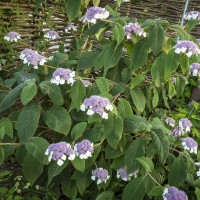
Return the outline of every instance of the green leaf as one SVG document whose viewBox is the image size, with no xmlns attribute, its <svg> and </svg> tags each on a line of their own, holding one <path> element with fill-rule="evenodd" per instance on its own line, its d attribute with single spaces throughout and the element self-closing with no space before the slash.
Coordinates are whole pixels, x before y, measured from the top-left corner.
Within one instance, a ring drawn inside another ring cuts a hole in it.
<svg viewBox="0 0 200 200">
<path fill-rule="evenodd" d="M 42 164 L 46 164 L 47 160 L 47 155 L 46 157 L 45 152 L 49 144 L 44 138 L 40 137 L 34 137 L 32 138 L 26 143 L 25 144 L 26 149 L 36 160 Z"/>
<path fill-rule="evenodd" d="M 2 146 L 0 146 L 0 165 L 3 164 L 4 160 L 4 150 Z"/>
<path fill-rule="evenodd" d="M 66 7 L 66 13 L 70 21 L 71 21 L 77 17 L 78 16 L 81 5 L 81 0 L 67 0 Z"/>
<path fill-rule="evenodd" d="M 148 122 L 147 122 L 146 118 L 139 116 L 136 115 L 132 117 L 125 120 L 124 125 L 126 131 L 132 133 L 136 133 L 142 131 L 150 131 Z"/>
<path fill-rule="evenodd" d="M 160 186 L 156 186 L 152 188 L 148 194 L 150 196 L 162 196 L 164 189 L 164 187 Z"/>
<path fill-rule="evenodd" d="M 116 47 L 116 42 L 111 42 L 111 43 L 104 45 L 102 51 L 100 55 L 100 59 L 103 61 L 104 71 L 104 77 L 107 73 L 108 69 L 109 69 L 117 65 L 122 55 L 122 44 L 121 44 Z"/>
<path fill-rule="evenodd" d="M 134 179 L 127 184 L 123 191 L 122 196 L 122 200 L 143 200 L 145 193 L 146 188 L 145 183 L 145 177 L 138 177 Z"/>
<path fill-rule="evenodd" d="M 76 140 L 79 139 L 85 130 L 87 126 L 87 123 L 85 122 L 81 122 L 77 124 L 73 127 L 73 128 L 71 132 L 71 135 L 72 139 Z"/>
<path fill-rule="evenodd" d="M 151 159 L 147 157 L 142 156 L 142 157 L 136 158 L 136 160 L 140 162 L 142 166 L 146 169 L 147 172 L 150 172 L 154 169 L 154 165 Z"/>
<path fill-rule="evenodd" d="M 184 55 L 182 57 L 181 55 L 180 63 L 181 69 L 184 74 L 185 74 L 187 70 L 188 70 L 190 65 L 188 56 Z"/>
<path fill-rule="evenodd" d="M 18 84 L 24 83 L 29 80 L 35 80 L 33 79 L 38 80 L 39 80 L 38 76 L 37 75 L 33 73 L 29 73 L 25 71 L 21 71 L 14 73 L 14 77 L 16 78 Z"/>
<path fill-rule="evenodd" d="M 145 96 L 144 95 L 142 91 L 138 88 L 135 88 L 130 90 L 132 100 L 135 106 L 138 111 L 143 112 L 145 108 L 146 102 Z"/>
<path fill-rule="evenodd" d="M 63 107 L 53 106 L 44 112 L 43 117 L 44 120 L 47 125 L 50 129 L 58 132 L 62 134 L 67 135 L 69 133 L 71 126 L 71 118 L 68 112 Z"/>
<path fill-rule="evenodd" d="M 37 87 L 35 83 L 30 83 L 22 89 L 21 97 L 21 101 L 23 105 L 25 105 L 33 99 L 33 98 L 37 93 Z"/>
<path fill-rule="evenodd" d="M 6 128 L 2 127 L 0 129 L 0 142 L 4 139 L 5 133 L 5 129 Z"/>
<path fill-rule="evenodd" d="M 119 100 L 118 109 L 118 111 L 121 117 L 124 119 L 128 118 L 133 116 L 133 112 L 131 107 L 128 101 L 122 98 Z"/>
<path fill-rule="evenodd" d="M 55 84 L 51 83 L 47 81 L 42 81 L 44 82 L 41 82 L 39 86 L 40 86 L 42 93 L 47 94 L 52 101 L 57 105 L 59 106 L 63 105 L 64 101 L 64 98 L 63 97 L 59 86 Z"/>
<path fill-rule="evenodd" d="M 178 36 L 179 36 L 181 40 L 190 40 L 191 36 L 187 31 L 183 29 L 184 28 L 179 25 L 171 25 L 169 28 L 173 29 L 171 30 L 176 30 L 178 34 Z"/>
<path fill-rule="evenodd" d="M 11 138 L 13 138 L 13 127 L 12 123 L 9 118 L 2 117 L 0 120 L 0 129 L 3 128 L 4 128 L 4 130 L 5 134 Z"/>
<path fill-rule="evenodd" d="M 107 80 L 108 79 L 106 79 L 102 77 L 101 77 L 97 79 L 96 78 L 96 83 L 99 89 L 101 94 L 108 93 L 109 93 L 109 84 Z"/>
<path fill-rule="evenodd" d="M 114 25 L 113 34 L 113 35 L 117 42 L 117 46 L 118 45 L 124 40 L 125 32 L 125 31 L 122 25 L 116 22 Z"/>
<path fill-rule="evenodd" d="M 188 20 L 187 24 L 186 24 L 188 32 L 189 32 L 198 25 L 200 24 L 200 20 L 198 19 L 192 19 Z"/>
<path fill-rule="evenodd" d="M 169 142 L 167 137 L 165 133 L 160 129 L 152 129 L 151 132 L 152 142 L 155 148 L 156 149 L 162 163 L 164 163 L 168 156 L 169 152 Z"/>
<path fill-rule="evenodd" d="M 159 100 L 159 96 L 156 88 L 153 88 L 153 93 L 152 106 L 154 109 L 158 104 Z"/>
<path fill-rule="evenodd" d="M 150 31 L 149 36 L 149 46 L 153 52 L 153 53 L 155 56 L 162 51 L 165 36 L 164 31 L 162 27 L 156 24 L 157 25 L 154 25 Z"/>
<path fill-rule="evenodd" d="M 63 65 L 64 65 L 67 60 L 68 62 L 68 56 L 69 58 L 68 54 L 64 53 L 56 52 L 53 54 L 53 58 L 52 60 L 48 60 L 48 61 L 47 63 L 51 66 L 56 67 L 54 66 L 59 67 L 59 66 L 63 67 Z"/>
<path fill-rule="evenodd" d="M 139 40 L 133 48 L 133 52 L 131 56 L 131 60 L 133 67 L 133 71 L 135 71 L 139 69 L 141 67 L 147 62 L 148 50 L 149 46 L 148 48 L 148 40 L 144 39 L 140 39 L 142 40 Z"/>
<path fill-rule="evenodd" d="M 114 196 L 114 192 L 109 190 L 108 190 L 106 191 L 105 191 L 98 195 L 96 199 L 94 200 L 113 200 Z"/>
<path fill-rule="evenodd" d="M 65 167 L 66 169 L 66 167 L 68 163 L 67 159 L 62 166 L 60 166 L 55 162 L 57 161 L 53 161 L 49 164 L 48 171 L 48 181 L 47 185 L 49 185 L 52 181 L 54 177 L 58 175 L 62 172 Z"/>
<path fill-rule="evenodd" d="M 26 141 L 34 135 L 38 127 L 38 123 L 40 118 L 41 110 L 39 105 L 35 102 L 31 102 L 24 106 L 24 107 L 20 113 L 18 119 L 16 126 L 18 135 L 20 142 L 24 142 Z"/>
<path fill-rule="evenodd" d="M 72 107 L 77 108 L 75 109 L 79 110 L 84 98 L 86 94 L 86 89 L 83 83 L 79 80 L 78 80 L 72 85 L 71 90 L 71 91 L 70 95 L 72 99 Z"/>
<path fill-rule="evenodd" d="M 175 53 L 174 49 L 172 49 L 172 51 L 171 49 L 167 55 L 166 54 L 165 60 L 164 67 L 165 65 L 164 70 L 164 79 L 165 81 L 168 80 L 172 73 L 174 73 L 178 67 L 180 60 L 180 55 Z"/>
<path fill-rule="evenodd" d="M 176 91 L 173 83 L 172 82 L 168 82 L 168 95 L 170 99 L 176 94 Z"/>
<path fill-rule="evenodd" d="M 88 52 L 86 52 L 82 54 L 78 57 L 78 66 L 77 64 L 78 69 L 82 70 L 84 69 L 88 69 L 94 66 L 95 64 L 96 55 L 100 54 L 99 53 L 98 51 L 94 52 L 90 51 Z"/>
<path fill-rule="evenodd" d="M 140 165 L 140 164 L 136 159 L 136 158 L 141 157 L 145 155 L 145 140 L 144 140 L 140 138 L 136 138 L 138 139 L 134 140 L 128 148 L 125 154 L 125 156 L 124 161 L 127 168 L 127 171 L 131 173 L 139 169 Z"/>
<path fill-rule="evenodd" d="M 14 105 L 17 100 L 20 93 L 22 89 L 25 85 L 26 84 L 22 83 L 20 84 L 9 92 L 3 99 L 0 103 L 0 112 L 1 112 L 9 108 Z"/>
<path fill-rule="evenodd" d="M 145 76 L 143 75 L 140 75 L 136 76 L 136 77 L 132 79 L 131 83 L 131 87 L 130 88 L 132 89 L 138 85 L 143 81 L 145 80 Z"/>
<path fill-rule="evenodd" d="M 85 36 L 95 35 L 96 34 L 103 28 L 104 28 L 107 23 L 103 21 L 99 21 L 101 22 L 98 22 L 91 27 L 87 30 L 85 32 Z"/>
<path fill-rule="evenodd" d="M 42 164 L 35 159 L 31 154 L 27 153 L 25 158 L 24 159 L 22 166 L 23 173 L 25 177 L 28 181 L 29 183 L 30 181 L 31 185 L 33 185 L 37 179 L 42 173 L 43 169 L 43 164 Z"/>
<path fill-rule="evenodd" d="M 155 81 L 156 86 L 160 86 L 163 82 L 164 78 L 165 59 L 166 55 L 165 53 L 162 53 L 154 62 L 151 69 L 151 72 L 154 83 Z"/>
<path fill-rule="evenodd" d="M 80 171 L 80 172 L 84 173 L 85 169 L 85 160 L 83 159 L 78 158 L 80 157 L 76 157 L 72 162 L 72 164 L 76 170 Z"/>
<path fill-rule="evenodd" d="M 121 117 L 116 117 L 115 115 L 109 114 L 109 118 L 103 121 L 103 129 L 104 135 L 107 140 L 109 145 L 114 149 L 116 149 L 119 144 L 120 139 L 122 138 L 123 128 L 123 121 Z"/>
<path fill-rule="evenodd" d="M 183 184 L 187 177 L 187 167 L 185 162 L 182 157 L 179 156 L 177 159 L 176 157 L 172 164 L 169 170 L 168 180 L 170 185 L 170 186 L 174 186 L 179 187 Z"/>
</svg>

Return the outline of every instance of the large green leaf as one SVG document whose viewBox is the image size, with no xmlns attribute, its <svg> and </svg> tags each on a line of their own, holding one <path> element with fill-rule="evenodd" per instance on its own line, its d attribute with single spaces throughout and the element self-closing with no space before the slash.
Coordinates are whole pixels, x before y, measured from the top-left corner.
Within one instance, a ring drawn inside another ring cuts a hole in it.
<svg viewBox="0 0 200 200">
<path fill-rule="evenodd" d="M 147 62 L 148 50 L 149 46 L 148 48 L 148 40 L 144 39 L 140 39 L 142 40 L 139 40 L 133 48 L 133 52 L 131 56 L 131 61 L 133 66 L 133 70 L 135 71 L 139 69 L 141 67 Z"/>
<path fill-rule="evenodd" d="M 136 158 L 141 157 L 145 155 L 145 140 L 144 140 L 140 138 L 139 138 L 135 140 L 134 140 L 128 148 L 125 154 L 125 156 L 124 161 L 128 171 L 129 172 L 131 173 L 135 171 L 140 168 L 140 164 L 136 159 Z"/>
<path fill-rule="evenodd" d="M 179 187 L 183 184 L 187 177 L 187 167 L 185 162 L 182 157 L 181 158 L 180 156 L 176 158 L 172 164 L 169 170 L 168 181 L 168 183 L 171 185 L 169 186 L 174 186 Z"/>
<path fill-rule="evenodd" d="M 49 98 L 57 105 L 59 106 L 63 105 L 64 101 L 64 98 L 63 97 L 59 86 L 55 84 L 51 83 L 47 81 L 42 81 L 44 82 L 41 82 L 39 86 L 40 86 L 41 90 L 44 94 L 48 94 Z"/>
<path fill-rule="evenodd" d="M 73 127 L 73 128 L 71 132 L 71 135 L 72 139 L 76 140 L 79 139 L 85 130 L 87 126 L 87 123 L 85 122 L 81 122 L 77 124 Z"/>
<path fill-rule="evenodd" d="M 85 160 L 83 159 L 78 158 L 80 157 L 76 157 L 72 162 L 72 164 L 76 170 L 80 171 L 80 172 L 84 173 L 85 169 Z"/>
<path fill-rule="evenodd" d="M 122 98 L 119 100 L 118 109 L 118 111 L 121 117 L 124 119 L 128 118 L 133 116 L 133 112 L 131 107 L 128 101 Z"/>
<path fill-rule="evenodd" d="M 81 4 L 81 0 L 67 0 L 66 7 L 66 13 L 70 21 L 72 21 L 74 19 L 78 16 Z"/>
<path fill-rule="evenodd" d="M 4 150 L 2 146 L 0 146 L 0 165 L 3 164 L 4 160 Z"/>
<path fill-rule="evenodd" d="M 96 199 L 94 200 L 113 200 L 114 196 L 114 192 L 109 190 L 108 190 L 106 191 L 105 191 L 98 195 Z"/>
<path fill-rule="evenodd" d="M 24 105 L 31 101 L 36 94 L 37 94 L 37 87 L 35 83 L 30 83 L 22 89 L 21 97 L 21 101 L 23 105 Z"/>
<path fill-rule="evenodd" d="M 141 156 L 143 157 L 139 157 L 135 159 L 140 162 L 142 166 L 146 169 L 147 172 L 151 172 L 154 168 L 154 165 L 151 159 L 147 157 Z"/>
<path fill-rule="evenodd" d="M 43 117 L 44 120 L 48 127 L 52 130 L 56 131 L 65 135 L 67 135 L 69 133 L 71 126 L 71 118 L 68 112 L 63 107 L 53 106 L 44 112 Z"/>
<path fill-rule="evenodd" d="M 146 102 L 146 101 L 145 97 L 143 93 L 140 89 L 141 88 L 136 87 L 136 88 L 130 90 L 132 100 L 135 106 L 138 111 L 143 112 L 145 108 Z"/>
<path fill-rule="evenodd" d="M 11 138 L 13 138 L 13 127 L 12 123 L 9 118 L 2 117 L 0 120 L 0 129 L 4 128 L 4 130 L 5 134 Z"/>
<path fill-rule="evenodd" d="M 180 60 L 180 55 L 176 53 L 175 52 L 173 48 L 167 55 L 165 59 L 164 75 L 164 79 L 165 81 L 168 80 L 172 73 L 174 73 L 178 67 Z"/>
<path fill-rule="evenodd" d="M 77 80 L 72 86 L 70 95 L 72 99 L 72 104 L 71 106 L 77 109 L 78 110 L 79 110 L 84 98 L 86 94 L 86 89 L 83 83 L 81 82 L 83 81 Z"/>
<path fill-rule="evenodd" d="M 145 183 L 145 177 L 138 177 L 134 179 L 127 184 L 123 191 L 122 196 L 122 200 L 143 200 L 145 193 L 146 188 Z"/>
<path fill-rule="evenodd" d="M 36 160 L 42 164 L 46 164 L 47 159 L 47 155 L 46 157 L 45 152 L 49 144 L 44 138 L 40 137 L 34 137 L 32 138 L 26 143 L 25 144 L 26 149 Z"/>
<path fill-rule="evenodd" d="M 165 61 L 166 54 L 164 53 L 162 53 L 154 62 L 151 69 L 151 72 L 153 80 L 156 84 L 158 86 L 159 86 L 163 83 L 164 79 L 164 75 Z"/>
<path fill-rule="evenodd" d="M 165 34 L 164 36 L 164 31 L 162 27 L 156 24 L 157 25 L 154 25 L 150 31 L 149 38 L 149 46 L 153 52 L 155 56 L 156 55 L 162 50 L 164 42 Z"/>
<path fill-rule="evenodd" d="M 168 156 L 169 152 L 169 143 L 168 139 L 166 135 L 163 131 L 162 129 L 152 129 L 151 132 L 152 142 L 154 146 L 157 151 L 157 153 L 159 156 L 162 163 L 164 163 Z"/>
<path fill-rule="evenodd" d="M 101 93 L 101 94 L 108 93 L 109 93 L 109 84 L 107 80 L 108 79 L 106 79 L 102 77 L 101 77 L 97 79 L 96 78 L 96 83 Z"/>
<path fill-rule="evenodd" d="M 114 25 L 113 34 L 113 35 L 117 42 L 117 46 L 118 45 L 124 40 L 125 32 L 125 31 L 122 25 L 116 22 Z"/>
<path fill-rule="evenodd" d="M 94 35 L 98 33 L 107 23 L 108 22 L 101 21 L 99 22 L 98 22 L 92 26 L 92 27 L 85 31 L 85 36 L 92 35 Z"/>
<path fill-rule="evenodd" d="M 47 185 L 49 185 L 52 181 L 54 177 L 58 175 L 62 172 L 65 167 L 66 169 L 66 167 L 68 163 L 68 161 L 65 161 L 63 165 L 61 166 L 60 166 L 55 162 L 57 161 L 51 161 L 50 165 L 49 163 L 48 172 L 48 181 Z"/>
<path fill-rule="evenodd" d="M 24 159 L 22 166 L 23 173 L 25 177 L 28 181 L 29 182 L 33 185 L 37 179 L 42 173 L 43 169 L 43 164 L 42 164 L 35 159 L 30 153 L 27 153 L 25 158 Z"/>
<path fill-rule="evenodd" d="M 145 76 L 143 75 L 139 75 L 137 76 L 131 80 L 131 89 L 132 89 L 138 85 L 145 80 Z"/>
<path fill-rule="evenodd" d="M 136 133 L 140 131 L 145 131 L 143 130 L 149 131 L 150 129 L 149 130 L 149 125 L 146 118 L 140 116 L 134 115 L 133 117 L 126 119 L 124 123 L 125 131 L 128 132 L 132 133 Z"/>
<path fill-rule="evenodd" d="M 40 118 L 41 109 L 39 105 L 35 102 L 31 102 L 24 106 L 24 107 L 20 113 L 16 126 L 18 134 L 18 135 L 20 142 L 24 142 L 26 141 L 34 135 L 38 127 L 39 118 Z"/>
<path fill-rule="evenodd" d="M 3 99 L 0 103 L 0 112 L 1 112 L 9 108 L 14 105 L 17 100 L 18 97 L 22 89 L 25 85 L 26 84 L 22 83 L 20 84 L 9 92 Z"/>
<path fill-rule="evenodd" d="M 118 145 L 121 138 L 122 138 L 123 128 L 123 121 L 121 117 L 117 117 L 114 115 L 110 114 L 108 119 L 104 120 L 103 125 L 103 131 L 104 135 L 106 138 L 109 144 L 112 148 L 116 149 Z"/>
</svg>

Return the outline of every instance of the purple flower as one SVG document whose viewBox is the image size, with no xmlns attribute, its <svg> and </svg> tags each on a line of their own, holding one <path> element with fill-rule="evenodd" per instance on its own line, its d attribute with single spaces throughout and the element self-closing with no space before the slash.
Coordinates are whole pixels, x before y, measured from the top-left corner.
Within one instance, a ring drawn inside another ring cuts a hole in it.
<svg viewBox="0 0 200 200">
<path fill-rule="evenodd" d="M 94 113 L 98 114 L 102 116 L 102 118 L 107 119 L 108 119 L 108 113 L 105 112 L 105 110 L 110 111 L 108 110 L 112 111 L 113 109 L 113 107 L 110 102 L 109 99 L 105 98 L 95 95 L 94 95 L 89 98 L 85 99 L 83 103 L 80 108 L 83 112 L 84 111 L 87 109 L 87 115 L 93 115 Z"/>
<path fill-rule="evenodd" d="M 66 33 L 72 30 L 75 31 L 77 31 L 78 26 L 75 26 L 74 23 L 71 23 L 65 27 L 65 31 Z"/>
<path fill-rule="evenodd" d="M 5 37 L 4 35 L 4 40 L 5 40 L 13 42 L 17 42 L 17 40 L 21 39 L 21 35 L 19 33 L 15 32 L 9 32 Z"/>
<path fill-rule="evenodd" d="M 130 174 L 127 174 L 127 172 L 125 168 L 121 168 L 117 170 L 117 178 L 120 178 L 125 181 L 130 181 L 132 176 L 137 177 L 137 175 L 138 171 L 135 172 Z"/>
<path fill-rule="evenodd" d="M 44 65 L 45 61 L 46 63 L 46 58 L 38 53 L 38 52 L 31 49 L 24 49 L 20 54 L 20 59 L 24 61 L 23 62 L 24 64 L 28 63 L 28 65 L 30 64 L 34 66 L 34 69 L 38 69 L 38 65 Z"/>
<path fill-rule="evenodd" d="M 129 23 L 129 24 L 124 26 L 125 32 L 126 37 L 127 35 L 127 39 L 131 39 L 133 33 L 139 36 L 147 37 L 146 36 L 146 32 L 144 32 L 144 30 L 137 24 L 139 23 Z"/>
<path fill-rule="evenodd" d="M 165 121 L 166 123 L 167 124 L 172 127 L 176 126 L 175 125 L 175 120 L 172 118 L 168 117 L 168 119 L 167 117 Z"/>
<path fill-rule="evenodd" d="M 109 13 L 108 10 L 107 12 L 105 8 L 97 7 L 90 7 L 87 11 L 85 15 L 86 16 L 83 16 L 81 20 L 83 20 L 84 24 L 86 22 L 90 22 L 95 24 L 98 19 L 107 19 L 109 17 Z"/>
<path fill-rule="evenodd" d="M 71 84 L 71 85 L 73 84 L 75 80 L 74 79 L 75 75 L 75 71 L 73 71 L 67 68 L 67 69 L 62 68 L 58 68 L 53 74 L 53 78 L 51 79 L 51 83 L 54 83 L 58 85 L 61 84 L 65 84 L 66 81 L 68 83 L 66 84 Z"/>
<path fill-rule="evenodd" d="M 188 132 L 190 132 L 190 128 L 192 127 L 192 124 L 190 120 L 186 118 L 183 118 L 179 120 L 179 128 L 180 126 L 183 130 L 184 131 L 187 133 Z"/>
<path fill-rule="evenodd" d="M 75 144 L 74 148 L 75 152 L 75 154 L 81 158 L 82 159 L 86 159 L 93 156 L 92 155 L 92 154 L 94 150 L 93 146 L 93 142 L 92 144 L 89 140 L 84 139 L 86 140 L 83 140 L 83 141 L 76 144 Z"/>
<path fill-rule="evenodd" d="M 187 20 L 196 19 L 200 19 L 200 12 L 198 11 L 191 11 L 187 13 L 186 14 L 184 18 Z"/>
<path fill-rule="evenodd" d="M 110 177 L 107 170 L 102 168 L 96 168 L 93 172 L 92 170 L 92 174 L 91 178 L 92 180 L 96 180 L 97 177 L 97 184 L 99 184 L 103 182 L 106 183 L 107 181 Z"/>
<path fill-rule="evenodd" d="M 190 137 L 186 137 L 188 138 L 182 138 L 181 141 L 182 139 L 182 144 L 183 148 L 191 153 L 193 153 L 197 154 L 198 145 L 196 141 L 192 138 Z"/>
<path fill-rule="evenodd" d="M 87 80 L 81 80 L 85 87 L 89 87 L 87 86 L 92 85 L 92 83 Z"/>
<path fill-rule="evenodd" d="M 55 31 L 51 30 L 47 32 L 44 36 L 44 38 L 47 38 L 45 39 L 49 40 L 52 39 L 50 40 L 54 40 L 58 38 L 59 38 L 59 34 Z"/>
<path fill-rule="evenodd" d="M 190 73 L 194 76 L 199 76 L 200 78 L 200 63 L 194 63 L 190 65 Z"/>
<path fill-rule="evenodd" d="M 197 40 L 200 44 L 200 39 L 198 39 Z"/>
<path fill-rule="evenodd" d="M 63 164 L 67 157 L 68 157 L 68 160 L 74 160 L 75 158 L 75 153 L 73 149 L 72 149 L 70 144 L 65 142 L 61 142 L 57 143 L 54 143 L 50 145 L 49 146 L 46 151 L 45 154 L 46 155 L 50 156 L 49 157 L 48 159 L 50 163 L 51 159 L 52 159 L 56 161 L 57 161 L 57 163 L 60 167 Z"/>
<path fill-rule="evenodd" d="M 175 127 L 172 131 L 172 135 L 176 137 L 182 136 L 184 133 L 183 129 L 180 127 Z"/>
<path fill-rule="evenodd" d="M 188 200 L 188 198 L 186 194 L 184 194 L 186 193 L 182 191 L 177 189 L 176 187 L 172 186 L 173 187 L 166 188 L 163 193 L 162 195 L 164 200 Z"/>
<path fill-rule="evenodd" d="M 180 42 L 179 40 L 175 46 L 174 45 L 175 51 L 178 55 L 179 54 L 182 52 L 183 53 L 187 53 L 185 54 L 189 57 L 193 55 L 194 54 L 200 54 L 200 52 L 199 48 L 197 44 L 193 42 L 184 40 L 180 40 Z"/>
</svg>

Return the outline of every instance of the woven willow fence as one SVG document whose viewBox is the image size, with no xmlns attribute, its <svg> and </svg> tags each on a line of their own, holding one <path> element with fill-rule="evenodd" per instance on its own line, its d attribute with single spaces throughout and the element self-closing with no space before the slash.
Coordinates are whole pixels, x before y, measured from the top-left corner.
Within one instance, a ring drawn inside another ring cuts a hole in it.
<svg viewBox="0 0 200 200">
<path fill-rule="evenodd" d="M 5 34 L 10 31 L 16 31 L 21 34 L 23 39 L 29 40 L 29 42 L 19 43 L 15 45 L 15 51 L 20 51 L 25 48 L 30 47 L 30 43 L 33 44 L 42 40 L 44 30 L 48 29 L 52 29 L 58 32 L 60 36 L 66 36 L 67 40 L 65 40 L 65 51 L 67 51 L 69 43 L 73 42 L 73 39 L 71 35 L 64 32 L 64 29 L 67 24 L 67 20 L 65 8 L 65 4 L 64 0 L 55 1 L 46 0 L 44 4 L 36 5 L 34 0 L 0 0 L 0 32 L 1 36 L 0 53 L 0 58 L 4 58 L 7 54 L 4 43 L 3 39 L 2 39 Z M 131 2 L 127 2 L 122 4 L 119 8 L 119 12 L 124 16 L 132 17 L 140 19 L 156 18 L 160 18 L 168 20 L 172 24 L 179 24 L 183 13 L 185 2 L 184 0 L 132 0 Z M 200 4 L 199 0 L 190 0 L 188 8 L 188 11 L 195 10 L 200 10 Z M 56 51 L 61 41 L 55 41 L 48 44 L 48 52 Z M 113 6 L 114 0 L 101 0 L 100 6 L 105 7 L 103 6 L 107 5 Z M 200 25 L 193 32 L 196 38 L 200 38 Z"/>
</svg>

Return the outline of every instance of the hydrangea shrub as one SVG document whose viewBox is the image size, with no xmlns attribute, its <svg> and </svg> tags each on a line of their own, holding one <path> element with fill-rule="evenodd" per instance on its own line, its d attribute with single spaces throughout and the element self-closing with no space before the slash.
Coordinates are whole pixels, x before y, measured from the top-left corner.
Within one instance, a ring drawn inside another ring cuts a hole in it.
<svg viewBox="0 0 200 200">
<path fill-rule="evenodd" d="M 95 0 L 91 7 L 86 2 L 66 0 L 66 9 L 69 21 L 64 31 L 75 35 L 75 41 L 71 46 L 70 50 L 67 54 L 62 47 L 48 58 L 45 54 L 45 49 L 25 49 L 18 54 L 21 63 L 14 68 L 2 69 L 0 87 L 0 110 L 2 118 L 0 120 L 0 163 L 7 163 L 12 157 L 21 167 L 21 174 L 28 182 L 26 188 L 41 188 L 41 198 L 51 199 L 59 199 L 64 196 L 68 199 L 120 199 L 124 200 L 163 199 L 167 200 L 198 199 L 200 195 L 199 166 L 200 158 L 198 148 L 199 135 L 198 128 L 198 103 L 192 103 L 192 110 L 181 108 L 183 101 L 188 99 L 187 92 L 190 84 L 197 85 L 199 73 L 200 52 L 198 38 L 194 38 L 190 33 L 190 19 L 198 20 L 198 15 L 194 12 L 186 15 L 187 25 L 183 28 L 178 25 L 172 25 L 161 19 L 149 19 L 142 21 L 121 16 L 115 9 L 108 6 L 101 8 Z M 12 32 L 5 35 L 5 42 L 14 45 L 22 39 L 23 33 Z M 44 36 L 44 43 L 62 38 L 57 32 L 50 30 Z M 117 6 L 124 2 L 117 1 Z M 20 190 L 21 196 L 26 195 Z M 16 187 L 19 192 L 19 182 Z"/>
</svg>

